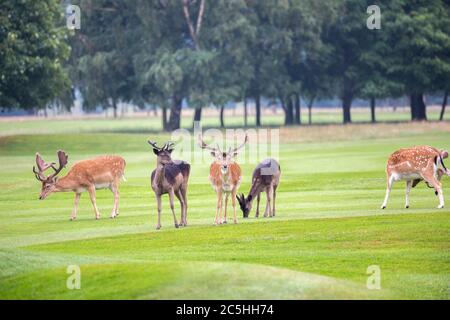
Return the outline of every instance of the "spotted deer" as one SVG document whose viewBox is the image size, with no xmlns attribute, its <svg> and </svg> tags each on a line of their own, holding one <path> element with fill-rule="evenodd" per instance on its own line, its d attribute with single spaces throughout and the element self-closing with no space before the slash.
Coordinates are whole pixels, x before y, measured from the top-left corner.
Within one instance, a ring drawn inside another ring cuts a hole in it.
<svg viewBox="0 0 450 320">
<path fill-rule="evenodd" d="M 439 204 L 438 208 L 444 208 L 444 199 L 440 179 L 445 174 L 450 176 L 450 171 L 445 166 L 443 159 L 448 158 L 448 151 L 438 149 L 428 146 L 417 146 L 411 148 L 401 149 L 393 153 L 388 159 L 386 168 L 387 180 L 387 188 L 385 198 L 381 208 L 385 209 L 394 182 L 402 180 L 406 182 L 406 197 L 405 208 L 409 208 L 409 196 L 411 189 L 417 185 L 420 181 L 424 180 L 428 186 L 435 189 L 435 193 L 439 198 Z"/>
<path fill-rule="evenodd" d="M 238 154 L 238 151 L 244 147 L 248 141 L 248 136 L 246 135 L 243 143 L 238 147 L 233 149 L 229 148 L 228 152 L 222 152 L 219 147 L 212 147 L 205 143 L 201 137 L 199 136 L 200 148 L 210 150 L 214 160 L 210 166 L 210 172 L 209 179 L 213 188 L 217 195 L 217 203 L 215 221 L 216 225 L 224 223 L 227 223 L 227 208 L 229 195 L 231 194 L 232 205 L 233 209 L 233 219 L 234 223 L 237 223 L 236 212 L 236 195 L 240 185 L 242 176 L 241 169 L 238 163 L 236 163 L 235 159 Z M 225 194 L 225 206 L 223 206 L 223 197 Z"/>
<path fill-rule="evenodd" d="M 174 224 L 177 229 L 180 226 L 187 226 L 187 190 L 190 171 L 190 164 L 184 161 L 170 159 L 174 144 L 169 142 L 160 147 L 159 148 L 155 142 L 149 141 L 147 142 L 152 146 L 154 154 L 157 156 L 157 166 L 151 175 L 151 186 L 155 194 L 157 201 L 158 219 L 156 228 L 158 231 L 161 227 L 161 198 L 163 194 L 169 194 L 170 206 L 174 220 Z M 174 196 L 178 197 L 181 207 L 181 213 L 180 224 L 178 224 L 174 208 Z"/>
<path fill-rule="evenodd" d="M 42 158 L 39 153 L 36 153 L 36 161 L 37 169 L 33 165 L 33 171 L 36 177 L 42 184 L 41 193 L 39 199 L 43 200 L 50 194 L 56 192 L 75 192 L 75 197 L 74 206 L 70 220 L 76 220 L 78 205 L 82 193 L 88 191 L 94 210 L 96 219 L 100 219 L 100 214 L 96 204 L 96 190 L 108 188 L 114 193 L 114 206 L 111 214 L 111 218 L 115 218 L 119 213 L 119 186 L 121 179 L 124 179 L 125 160 L 118 156 L 101 156 L 91 159 L 80 161 L 74 164 L 67 174 L 63 177 L 59 178 L 57 176 L 61 170 L 65 167 L 68 162 L 68 155 L 60 149 L 57 153 L 59 164 L 57 169 L 55 163 L 47 164 Z M 54 170 L 53 174 L 45 177 L 44 172 L 50 168 Z"/>
<path fill-rule="evenodd" d="M 259 212 L 260 196 L 261 192 L 266 192 L 266 206 L 264 214 L 264 217 L 271 217 L 275 216 L 276 210 L 275 202 L 276 198 L 276 191 L 280 182 L 281 169 L 279 163 L 273 159 L 265 159 L 259 164 L 253 172 L 252 179 L 252 184 L 247 197 L 245 197 L 242 193 L 241 196 L 236 196 L 243 214 L 244 219 L 248 217 L 252 207 L 252 203 L 256 196 L 257 202 L 256 213 L 255 217 L 259 218 Z"/>
</svg>

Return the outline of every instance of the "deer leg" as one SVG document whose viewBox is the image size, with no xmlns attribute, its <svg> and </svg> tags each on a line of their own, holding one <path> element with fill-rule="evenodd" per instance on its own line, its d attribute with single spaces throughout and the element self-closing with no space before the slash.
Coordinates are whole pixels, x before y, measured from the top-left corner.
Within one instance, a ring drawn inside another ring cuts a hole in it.
<svg viewBox="0 0 450 320">
<path fill-rule="evenodd" d="M 232 199 L 233 215 L 233 220 L 234 224 L 237 224 L 236 209 L 236 197 L 237 189 L 234 189 L 232 192 Z"/>
<path fill-rule="evenodd" d="M 271 208 L 272 190 L 272 186 L 268 186 L 266 189 L 266 199 L 267 199 L 266 203 L 266 207 L 264 215 L 264 217 L 272 217 Z"/>
<path fill-rule="evenodd" d="M 157 204 L 157 209 L 158 213 L 157 220 L 157 224 L 156 228 L 158 231 L 161 227 L 161 208 L 162 206 L 161 201 L 161 194 L 156 194 Z"/>
<path fill-rule="evenodd" d="M 70 220 L 75 220 L 77 218 L 77 214 L 78 204 L 80 199 L 81 193 L 75 193 L 75 197 L 73 210 Z"/>
<path fill-rule="evenodd" d="M 170 188 L 169 193 L 170 207 L 173 214 L 175 228 L 177 228 L 179 227 L 176 216 L 174 208 L 174 190 Z"/>
<path fill-rule="evenodd" d="M 228 203 L 229 193 L 226 193 L 225 195 L 225 199 L 224 214 L 224 218 L 223 223 L 225 223 L 226 225 L 227 221 L 227 209 Z"/>
<path fill-rule="evenodd" d="M 216 225 L 219 224 L 219 214 L 221 210 L 222 202 L 222 192 L 223 191 L 219 190 L 217 192 L 217 205 L 216 212 L 215 223 Z"/>
<path fill-rule="evenodd" d="M 412 186 L 412 182 L 413 181 L 409 180 L 407 181 L 406 182 L 405 202 L 405 208 L 408 209 L 409 207 L 409 196 Z"/>
<path fill-rule="evenodd" d="M 183 220 L 184 226 L 187 226 L 187 191 L 184 187 L 183 189 L 182 187 L 181 194 L 183 198 L 184 204 L 184 215 Z"/>
<path fill-rule="evenodd" d="M 275 204 L 276 198 L 276 192 L 277 186 L 273 186 L 273 192 L 272 197 L 273 195 L 273 200 L 272 207 L 273 205 L 272 214 L 273 218 L 275 216 L 276 208 Z"/>
<path fill-rule="evenodd" d="M 183 226 L 184 224 L 184 206 L 185 206 L 182 194 L 180 188 L 176 193 L 175 191 L 175 195 L 178 199 L 180 203 L 181 211 L 180 222 L 179 226 Z"/>
<path fill-rule="evenodd" d="M 381 209 L 385 209 L 387 204 L 388 199 L 391 191 L 394 180 L 394 179 L 393 175 L 389 175 L 387 179 L 387 186 L 385 198 L 383 203 L 381 207 Z"/>
<path fill-rule="evenodd" d="M 437 193 L 439 198 L 439 204 L 438 209 L 440 209 L 444 208 L 444 199 L 442 190 L 442 186 L 439 180 L 438 181 L 434 175 L 435 174 L 422 174 L 422 176 L 426 182 L 433 186 L 433 187 Z"/>
<path fill-rule="evenodd" d="M 258 218 L 259 216 L 260 199 L 260 191 L 257 195 L 257 204 L 255 217 Z"/>
<path fill-rule="evenodd" d="M 119 195 L 118 184 L 117 182 L 113 182 L 110 188 L 113 193 L 114 197 L 114 204 L 113 209 L 111 214 L 111 218 L 115 218 L 119 213 L 118 213 Z"/>
<path fill-rule="evenodd" d="M 97 220 L 100 219 L 100 214 L 96 204 L 96 193 L 95 186 L 91 185 L 93 186 L 88 187 L 88 190 L 92 204 L 94 208 L 94 210 L 96 217 Z"/>
</svg>

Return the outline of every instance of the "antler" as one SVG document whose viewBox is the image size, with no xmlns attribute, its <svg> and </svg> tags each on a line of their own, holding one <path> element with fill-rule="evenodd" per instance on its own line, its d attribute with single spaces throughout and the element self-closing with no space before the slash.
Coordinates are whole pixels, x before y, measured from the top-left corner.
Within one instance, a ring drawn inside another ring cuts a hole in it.
<svg viewBox="0 0 450 320">
<path fill-rule="evenodd" d="M 157 142 L 154 142 L 150 140 L 148 140 L 148 143 L 155 149 L 159 151 L 163 150 L 166 145 L 165 145 L 162 147 L 158 147 L 156 143 Z"/>
<path fill-rule="evenodd" d="M 166 143 L 161 147 L 158 147 L 156 142 L 154 142 L 150 140 L 148 140 L 148 143 L 155 149 L 159 151 L 162 151 L 167 150 L 165 151 L 173 150 L 174 143 L 170 141 Z"/>
<path fill-rule="evenodd" d="M 50 168 L 51 168 L 56 172 L 48 177 L 54 178 L 64 167 L 67 163 L 68 161 L 68 157 L 67 155 L 64 151 L 60 150 L 57 153 L 59 161 L 59 168 L 55 168 L 56 163 L 52 163 L 48 164 L 44 161 L 39 153 L 36 153 L 36 159 L 37 171 L 35 166 L 33 166 L 33 172 L 35 175 L 36 179 L 40 181 L 44 181 L 49 178 L 46 178 L 43 172 Z"/>
<path fill-rule="evenodd" d="M 199 135 L 199 138 L 200 146 L 202 149 L 206 149 L 210 150 L 214 152 L 221 152 L 221 151 L 218 144 L 217 143 L 217 147 L 212 147 L 207 144 L 203 141 L 203 139 L 201 135 Z"/>
<path fill-rule="evenodd" d="M 232 151 L 230 146 L 229 153 L 229 154 L 234 153 L 235 153 L 245 146 L 245 145 L 248 141 L 248 136 L 246 133 L 245 138 L 244 142 L 240 145 L 241 146 L 234 148 Z"/>
<path fill-rule="evenodd" d="M 50 176 L 52 178 L 56 176 L 66 165 L 68 162 L 68 156 L 64 151 L 60 150 L 59 149 L 57 153 L 59 162 L 59 168 L 55 168 L 54 164 L 51 165 L 51 168 L 56 172 Z"/>
<path fill-rule="evenodd" d="M 173 148 L 175 144 L 172 142 L 171 141 L 167 142 L 164 146 L 163 149 L 167 151 L 171 151 L 175 148 Z"/>
</svg>

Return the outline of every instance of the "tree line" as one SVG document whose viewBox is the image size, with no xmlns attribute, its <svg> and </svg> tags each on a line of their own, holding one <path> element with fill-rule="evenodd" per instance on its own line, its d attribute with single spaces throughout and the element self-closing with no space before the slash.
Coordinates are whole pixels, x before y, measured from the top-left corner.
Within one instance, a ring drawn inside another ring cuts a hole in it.
<svg viewBox="0 0 450 320">
<path fill-rule="evenodd" d="M 162 122 L 165 130 L 179 129 L 183 100 L 194 110 L 194 121 L 201 120 L 202 108 L 212 104 L 223 109 L 226 103 L 232 101 L 254 101 L 256 114 L 255 125 L 261 126 L 261 98 L 277 100 L 284 112 L 286 125 L 302 123 L 301 101 L 307 101 L 309 120 L 314 100 L 338 97 L 342 105 L 343 123 L 351 123 L 351 103 L 357 98 L 370 100 L 372 122 L 376 120 L 376 100 L 388 97 L 409 96 L 412 120 L 427 120 L 424 93 L 443 94 L 441 120 L 444 115 L 450 84 L 450 4 L 446 1 L 393 0 L 387 1 L 345 0 L 142 0 L 81 0 L 72 2 L 81 8 L 81 30 L 68 31 L 65 27 L 64 10 L 58 1 L 4 0 L 0 6 L 0 107 L 42 108 L 50 102 L 71 105 L 73 99 L 72 88 L 78 88 L 83 96 L 84 108 L 112 107 L 116 115 L 118 102 L 130 102 L 143 108 L 148 104 L 162 108 Z M 381 12 L 380 29 L 369 29 L 367 7 L 377 4 Z"/>
</svg>

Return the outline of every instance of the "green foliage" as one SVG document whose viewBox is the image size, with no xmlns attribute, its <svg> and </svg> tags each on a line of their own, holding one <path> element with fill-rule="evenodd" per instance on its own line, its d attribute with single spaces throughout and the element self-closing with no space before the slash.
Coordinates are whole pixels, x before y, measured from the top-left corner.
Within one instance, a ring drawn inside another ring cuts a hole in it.
<svg viewBox="0 0 450 320">
<path fill-rule="evenodd" d="M 12 0 L 3 0 L 0 5 L 0 106 L 8 108 L 17 107 L 26 109 L 43 108 L 51 101 L 68 89 L 70 82 L 63 68 L 64 61 L 68 58 L 70 50 L 66 42 L 68 35 L 63 18 L 64 13 L 57 0 L 45 0 L 41 1 L 25 0 L 18 1 Z"/>
</svg>

